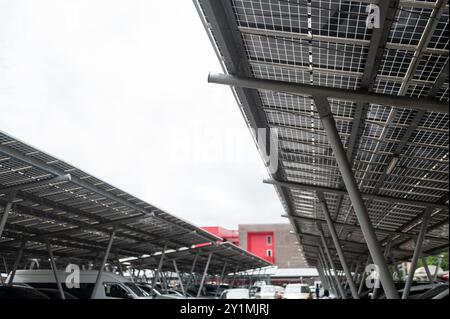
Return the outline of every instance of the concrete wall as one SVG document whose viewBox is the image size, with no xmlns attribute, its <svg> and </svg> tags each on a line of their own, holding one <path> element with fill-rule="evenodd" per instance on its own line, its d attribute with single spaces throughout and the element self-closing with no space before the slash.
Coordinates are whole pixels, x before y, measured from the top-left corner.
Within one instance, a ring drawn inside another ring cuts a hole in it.
<svg viewBox="0 0 450 319">
<path fill-rule="evenodd" d="M 289 232 L 293 230 L 291 224 L 239 224 L 239 231 L 241 247 L 247 250 L 247 232 L 274 232 L 274 238 L 275 250 L 274 248 L 275 265 L 281 268 L 301 268 L 308 267 L 300 256 L 299 246 L 296 242 L 297 240 L 295 236 Z"/>
</svg>

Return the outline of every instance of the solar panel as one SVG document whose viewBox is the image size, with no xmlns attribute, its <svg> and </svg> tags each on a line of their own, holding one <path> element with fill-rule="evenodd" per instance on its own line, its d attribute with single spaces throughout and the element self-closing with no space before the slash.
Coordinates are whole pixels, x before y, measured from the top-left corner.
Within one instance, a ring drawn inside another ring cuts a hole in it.
<svg viewBox="0 0 450 319">
<path fill-rule="evenodd" d="M 219 6 L 208 0 L 199 0 L 197 4 L 223 64 L 229 74 L 244 77 L 354 90 L 365 90 L 388 95 L 402 95 L 413 98 L 432 98 L 448 102 L 448 1 L 399 1 L 396 6 L 387 8 L 389 19 L 383 22 L 381 27 L 387 28 L 385 39 L 366 25 L 368 1 L 322 0 L 318 1 L 286 0 L 234 0 L 220 5 L 222 17 L 217 14 Z M 405 243 L 411 243 L 410 235 L 417 235 L 420 217 L 428 204 L 441 205 L 433 211 L 424 248 L 426 255 L 448 247 L 448 114 L 408 109 L 368 103 L 357 103 L 329 98 L 339 135 L 350 159 L 356 181 L 363 195 L 374 195 L 365 201 L 371 221 L 377 229 L 378 240 L 384 246 L 391 241 L 395 258 L 404 259 L 412 255 L 414 247 Z M 280 168 L 271 178 L 285 183 L 283 187 L 277 186 L 276 190 L 304 249 L 307 261 L 312 265 L 316 265 L 317 253 L 310 246 L 317 246 L 305 233 L 319 236 L 316 225 L 300 217 L 324 218 L 313 189 L 308 191 L 308 186 L 343 191 L 338 193 L 325 192 L 328 205 L 335 221 L 350 225 L 338 228 L 341 239 L 353 247 L 348 256 L 367 256 L 368 251 L 354 211 L 345 190 L 341 175 L 313 101 L 310 97 L 269 90 L 235 88 L 235 92 L 249 126 L 259 125 L 278 129 L 279 139 Z M 388 174 L 388 168 L 393 158 L 398 158 L 396 164 Z M 248 90 L 255 93 L 251 98 Z M 405 199 L 411 202 L 397 202 Z"/>
</svg>

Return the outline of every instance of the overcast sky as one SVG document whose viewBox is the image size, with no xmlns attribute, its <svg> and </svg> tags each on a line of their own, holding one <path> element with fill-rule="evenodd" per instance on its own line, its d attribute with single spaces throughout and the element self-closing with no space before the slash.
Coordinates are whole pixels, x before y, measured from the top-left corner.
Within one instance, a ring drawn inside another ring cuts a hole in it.
<svg viewBox="0 0 450 319">
<path fill-rule="evenodd" d="M 0 0 L 0 130 L 36 147 L 173 214 L 188 220 L 200 226 L 219 225 L 233 229 L 240 223 L 259 223 L 288 222 L 281 217 L 282 207 L 273 187 L 262 183 L 267 173 L 229 87 L 208 84 L 206 80 L 208 72 L 222 70 L 191 0 L 166 1 L 108 0 L 64 0 L 44 1 Z"/>
</svg>

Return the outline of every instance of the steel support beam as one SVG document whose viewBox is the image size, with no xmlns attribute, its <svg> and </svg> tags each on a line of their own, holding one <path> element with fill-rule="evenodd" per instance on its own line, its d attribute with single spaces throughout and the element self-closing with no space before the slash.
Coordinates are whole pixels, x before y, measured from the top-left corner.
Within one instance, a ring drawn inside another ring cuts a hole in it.
<svg viewBox="0 0 450 319">
<path fill-rule="evenodd" d="M 376 228 L 374 228 L 375 232 L 382 234 L 389 235 L 398 235 L 405 236 L 409 238 L 415 238 L 418 236 L 415 234 L 411 234 L 406 232 Z M 314 223 L 318 222 L 322 223 L 326 223 L 326 220 L 322 219 L 303 216 L 297 216 L 291 216 L 292 219 Z M 353 229 L 359 230 L 361 229 L 358 225 L 354 224 L 333 221 L 333 225 Z M 444 243 L 448 243 L 448 238 L 444 238 L 433 236 L 428 235 L 424 237 L 427 239 Z M 283 217 L 289 217 L 286 215 L 280 215 Z"/>
<path fill-rule="evenodd" d="M 429 219 L 432 209 L 427 209 L 425 210 L 420 231 L 417 239 L 415 248 L 410 267 L 408 274 L 407 281 L 406 281 L 402 296 L 402 299 L 408 299 L 409 293 L 411 287 L 419 256 L 421 255 L 424 236 L 426 232 Z"/>
<path fill-rule="evenodd" d="M 164 260 L 167 247 L 167 245 L 165 245 L 163 249 L 161 254 L 156 272 L 155 272 L 152 284 L 152 289 L 155 289 L 157 281 L 160 275 L 162 268 Z"/>
<path fill-rule="evenodd" d="M 426 260 L 426 257 L 422 254 L 421 253 L 421 258 L 423 266 L 424 270 L 425 269 L 427 276 L 427 277 L 431 284 L 432 282 L 433 284 L 433 276 L 432 276 Z M 437 268 L 436 269 L 437 271 Z"/>
<path fill-rule="evenodd" d="M 219 291 L 220 283 L 221 282 L 223 281 L 223 276 L 224 278 L 226 268 L 227 266 L 227 262 L 225 262 L 222 269 L 218 282 L 217 281 L 215 296 L 217 297 Z"/>
<path fill-rule="evenodd" d="M 361 196 L 365 199 L 371 199 L 379 201 L 383 201 L 395 204 L 395 203 L 414 206 L 425 207 L 430 207 L 449 210 L 449 206 L 438 202 L 437 203 L 412 200 L 407 199 L 403 198 L 369 194 L 361 193 Z M 283 187 L 288 188 L 302 189 L 302 190 L 328 193 L 340 195 L 349 195 L 347 190 L 317 186 L 293 182 L 285 182 L 276 180 L 266 179 L 262 181 L 268 184 L 272 184 Z"/>
<path fill-rule="evenodd" d="M 26 240 L 23 240 L 21 244 L 20 248 L 12 269 L 10 275 L 8 283 L 10 286 L 13 284 L 14 276 L 15 278 L 16 271 L 19 266 L 26 246 Z"/>
<path fill-rule="evenodd" d="M 317 196 L 327 223 L 329 232 L 330 232 L 335 247 L 348 284 L 350 287 L 351 292 L 354 299 L 359 299 L 359 295 L 358 295 L 356 286 L 353 280 L 351 272 L 349 268 L 343 252 L 341 247 L 337 233 L 329 212 L 326 200 L 322 193 L 318 192 Z M 322 240 L 325 241 L 324 235 L 322 229 L 320 228 Z"/>
<path fill-rule="evenodd" d="M 200 284 L 197 294 L 197 298 L 199 298 L 200 297 L 207 274 L 207 273 L 210 263 L 212 256 L 213 252 L 209 253 L 205 268 L 203 274 Z"/>
<path fill-rule="evenodd" d="M 58 276 L 57 269 L 57 268 L 53 254 L 53 252 L 49 241 L 47 240 L 46 244 L 47 250 L 49 255 L 50 263 L 54 276 L 60 296 L 61 299 L 65 299 L 65 294 Z"/>
<path fill-rule="evenodd" d="M 333 284 L 330 280 L 331 279 L 328 275 L 328 271 L 326 266 L 324 263 L 321 255 L 319 251 L 317 258 L 319 264 L 321 265 L 326 283 L 330 289 L 328 290 L 337 296 L 337 293 L 335 293 L 334 285 Z"/>
<path fill-rule="evenodd" d="M 443 256 L 438 256 L 438 263 L 435 270 L 433 277 L 431 281 L 432 283 L 436 282 L 438 274 L 438 271 L 441 266 L 442 262 L 442 260 Z M 426 258 L 424 264 L 426 264 Z"/>
<path fill-rule="evenodd" d="M 321 278 L 323 287 L 329 291 L 332 291 L 332 288 L 325 273 L 324 267 L 320 258 L 319 256 L 317 263 L 317 269 Z"/>
<path fill-rule="evenodd" d="M 365 205 L 354 176 L 344 148 L 337 129 L 329 103 L 326 97 L 322 96 L 314 96 L 314 102 L 323 126 L 327 134 L 328 140 L 332 148 L 345 185 L 357 218 L 359 223 L 370 253 L 374 261 L 378 268 L 381 281 L 385 292 L 388 299 L 398 299 L 398 293 L 394 284 L 382 251 Z"/>
<path fill-rule="evenodd" d="M 366 270 L 368 265 L 369 265 L 371 257 L 370 258 L 370 254 L 369 254 L 363 270 L 361 275 L 361 279 L 358 291 L 358 295 L 360 295 L 364 286 L 365 281 L 366 277 Z"/>
<path fill-rule="evenodd" d="M 331 283 L 333 290 L 335 296 L 338 297 L 345 298 L 341 296 L 340 289 L 338 289 L 338 283 L 336 279 L 335 273 L 334 269 L 332 274 L 331 267 L 333 266 L 329 266 L 327 261 L 323 250 L 321 246 L 319 246 L 319 258 L 321 259 L 322 263 L 324 266 L 325 271 L 328 275 L 329 281 Z"/>
<path fill-rule="evenodd" d="M 278 92 L 283 92 L 288 94 L 326 98 L 328 97 L 350 101 L 365 103 L 369 103 L 402 108 L 423 110 L 440 113 L 449 114 L 449 109 L 447 103 L 443 103 L 432 99 L 422 98 L 416 98 L 367 92 L 363 93 L 355 90 L 351 90 L 336 88 L 317 86 L 306 84 L 288 82 L 235 76 L 226 74 L 222 74 L 210 73 L 208 77 L 208 82 L 211 83 L 221 84 L 244 88 L 268 90 Z"/>
<path fill-rule="evenodd" d="M 236 278 L 239 267 L 239 265 L 236 265 L 233 275 L 233 278 L 231 284 L 231 288 L 233 288 L 235 283 Z"/>
<path fill-rule="evenodd" d="M 16 191 L 12 191 L 8 196 L 6 205 L 5 206 L 3 212 L 3 214 L 0 219 L 0 239 L 2 236 L 2 234 L 6 224 L 10 210 L 11 210 L 13 202 L 16 196 Z"/>
<path fill-rule="evenodd" d="M 182 291 L 182 293 L 186 298 L 186 292 L 184 288 L 182 277 L 181 278 L 180 273 L 177 266 L 176 260 L 173 260 L 173 266 L 175 271 L 177 275 L 177 277 L 180 283 L 180 287 Z"/>
<path fill-rule="evenodd" d="M 331 253 L 328 247 L 328 245 L 324 236 L 323 237 L 323 232 L 321 232 L 321 238 L 323 246 L 324 246 L 325 252 L 328 257 L 328 259 L 330 267 L 330 273 L 332 268 L 333 272 L 335 278 L 336 286 L 342 298 L 343 299 L 347 299 L 346 296 L 345 292 L 339 280 L 338 273 L 338 271 L 333 260 L 332 254 Z"/>
<path fill-rule="evenodd" d="M 188 291 L 191 281 L 194 282 L 195 279 L 194 274 L 196 264 L 199 254 L 199 252 L 197 252 L 194 257 L 193 262 L 191 267 L 189 276 L 188 281 L 186 285 L 186 291 Z"/>
<path fill-rule="evenodd" d="M 113 230 L 110 235 L 109 241 L 103 258 L 102 263 L 99 268 L 99 269 L 94 287 L 91 295 L 91 299 L 94 299 L 98 289 L 100 288 L 101 280 L 102 275 L 109 256 L 110 251 L 112 246 L 115 234 L 115 230 Z"/>
</svg>

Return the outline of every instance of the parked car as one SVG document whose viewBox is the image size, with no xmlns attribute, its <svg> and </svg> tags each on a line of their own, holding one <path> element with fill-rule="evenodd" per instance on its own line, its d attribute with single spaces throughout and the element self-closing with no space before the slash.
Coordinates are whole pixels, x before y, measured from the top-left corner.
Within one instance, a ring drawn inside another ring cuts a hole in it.
<svg viewBox="0 0 450 319">
<path fill-rule="evenodd" d="M 251 292 L 251 297 L 255 298 L 256 299 L 276 299 L 277 289 L 277 287 L 273 285 L 264 285 L 262 286 L 252 287 Z"/>
<path fill-rule="evenodd" d="M 310 299 L 312 298 L 311 291 L 308 285 L 304 284 L 288 284 L 285 288 L 284 295 L 284 299 Z"/>
<path fill-rule="evenodd" d="M 49 297 L 51 299 L 61 299 L 60 296 L 61 296 L 59 291 L 58 289 L 46 288 L 42 288 L 38 289 L 35 289 Z M 71 294 L 66 291 L 64 291 L 64 295 L 65 299 L 80 299 Z"/>
<path fill-rule="evenodd" d="M 148 283 L 138 283 L 137 286 L 141 289 L 145 291 L 151 298 L 156 299 L 182 299 L 185 297 L 181 294 L 175 292 L 171 293 L 165 293 L 161 292 L 161 290 L 156 287 L 152 289 L 152 284 Z"/>
<path fill-rule="evenodd" d="M 128 279 L 111 272 L 103 272 L 100 280 L 101 284 L 93 297 L 95 299 L 142 299 L 152 298 L 142 289 Z M 52 270 L 38 269 L 33 270 L 17 270 L 13 281 L 18 284 L 23 283 L 37 289 L 57 289 L 55 278 Z M 57 276 L 63 287 L 63 289 L 75 297 L 81 299 L 90 299 L 99 272 L 90 270 L 88 271 L 80 271 L 80 280 L 79 287 L 68 288 L 65 283 L 68 273 L 64 271 L 58 271 Z"/>
<path fill-rule="evenodd" d="M 448 291 L 449 287 L 449 285 L 448 284 L 438 283 L 439 284 L 435 284 L 434 287 L 431 288 L 424 292 L 420 294 L 416 294 L 411 297 L 411 299 L 431 299 L 437 296 L 445 291 Z"/>
<path fill-rule="evenodd" d="M 220 296 L 220 299 L 250 299 L 250 294 L 249 289 L 243 288 L 236 288 L 234 289 L 227 289 L 222 292 Z"/>
<path fill-rule="evenodd" d="M 24 286 L 20 286 L 12 285 L 14 286 L 4 285 L 0 285 L 0 300 L 23 299 L 50 299 L 48 296 L 37 290 L 31 287 Z"/>
</svg>

